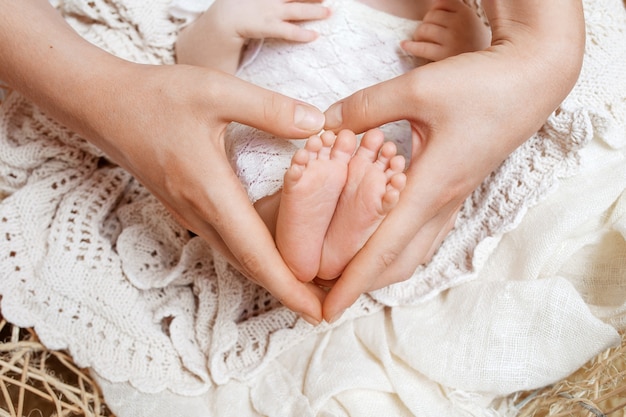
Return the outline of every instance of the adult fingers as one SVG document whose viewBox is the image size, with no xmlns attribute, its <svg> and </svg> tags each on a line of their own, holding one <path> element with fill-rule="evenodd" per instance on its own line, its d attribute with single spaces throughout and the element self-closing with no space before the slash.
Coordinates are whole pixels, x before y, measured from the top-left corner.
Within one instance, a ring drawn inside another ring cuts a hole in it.
<svg viewBox="0 0 626 417">
<path fill-rule="evenodd" d="M 224 78 L 214 83 L 211 93 L 219 105 L 220 113 L 224 122 L 234 121 L 254 127 L 280 137 L 289 138 L 304 138 L 317 133 L 323 128 L 325 121 L 325 116 L 320 110 L 308 104 L 262 88 L 225 74 L 215 74 Z"/>
<path fill-rule="evenodd" d="M 326 320 L 334 320 L 362 294 L 385 286 L 409 278 L 419 265 L 425 263 L 448 232 L 452 224 L 450 220 L 455 214 L 465 195 L 462 181 L 458 181 L 456 176 L 450 177 L 449 166 L 440 163 L 450 153 L 447 147 L 433 146 L 432 140 L 415 159 L 407 171 L 407 185 L 401 194 L 399 203 L 388 215 L 365 245 L 353 259 L 328 294 L 324 302 L 323 311 Z"/>
<path fill-rule="evenodd" d="M 361 90 L 334 104 L 325 112 L 326 121 L 325 128 L 336 132 L 343 129 L 349 129 L 357 133 L 361 133 L 372 128 L 391 122 L 408 118 L 410 110 L 420 104 L 410 98 L 414 89 L 417 77 L 413 70 L 400 76 Z"/>
<path fill-rule="evenodd" d="M 390 246 L 389 235 L 398 231 L 382 231 L 382 240 L 369 242 L 347 267 L 341 277 L 334 284 L 326 296 L 323 306 L 324 318 L 330 322 L 336 321 L 343 313 L 349 307 L 356 301 L 361 294 L 379 289 L 407 279 L 411 277 L 419 265 L 427 263 L 451 229 L 454 223 L 450 221 L 451 215 L 444 211 L 427 222 L 412 238 L 408 244 L 404 245 Z M 382 242 L 384 252 L 379 252 Z"/>
<path fill-rule="evenodd" d="M 193 230 L 202 236 L 212 236 L 212 228 L 217 232 L 245 275 L 262 285 L 289 308 L 318 323 L 321 319 L 320 293 L 312 286 L 298 281 L 285 264 L 277 250 L 272 236 L 254 209 L 226 157 L 223 142 L 223 135 L 226 124 L 232 121 L 243 123 L 280 136 L 289 138 L 306 137 L 321 130 L 324 120 L 323 114 L 313 107 L 250 84 L 229 75 L 215 72 L 206 92 L 211 106 L 217 110 L 206 119 L 213 125 L 213 132 L 220 137 L 215 138 L 210 167 L 197 167 L 199 179 L 209 175 L 219 179 L 219 186 L 199 184 L 204 190 L 205 198 L 199 200 L 197 196 L 189 196 L 190 203 L 199 217 L 195 222 L 197 230 Z"/>
<path fill-rule="evenodd" d="M 446 213 L 441 213 L 422 228 L 411 242 L 391 265 L 378 277 L 369 291 L 373 291 L 410 278 L 414 273 L 418 265 L 428 263 L 449 233 L 453 229 L 458 212 L 458 208 L 450 216 L 446 222 Z"/>
<path fill-rule="evenodd" d="M 277 250 L 272 236 L 248 200 L 247 196 L 225 158 L 213 161 L 211 173 L 221 179 L 220 187 L 213 187 L 207 191 L 208 198 L 202 206 L 196 205 L 197 219 L 187 219 L 195 225 L 194 231 L 211 242 L 217 242 L 219 251 L 225 254 L 244 275 L 265 288 L 290 309 L 301 314 L 308 322 L 317 323 L 321 320 L 321 299 L 325 295 L 314 286 L 298 281 L 285 264 Z"/>
</svg>

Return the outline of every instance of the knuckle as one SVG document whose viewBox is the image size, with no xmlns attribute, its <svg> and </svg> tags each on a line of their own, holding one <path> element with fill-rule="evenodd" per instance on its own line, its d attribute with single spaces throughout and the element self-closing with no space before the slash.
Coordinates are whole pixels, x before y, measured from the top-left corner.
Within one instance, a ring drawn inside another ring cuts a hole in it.
<svg viewBox="0 0 626 417">
<path fill-rule="evenodd" d="M 399 255 L 400 254 L 395 251 L 388 250 L 379 255 L 378 260 L 379 265 L 383 271 L 384 270 L 385 270 L 391 266 L 398 257 Z"/>
<path fill-rule="evenodd" d="M 240 264 L 244 274 L 248 277 L 254 277 L 255 281 L 256 281 L 263 268 L 263 263 L 259 257 L 253 252 L 246 251 L 242 253 L 238 256 Z"/>
<path fill-rule="evenodd" d="M 354 96 L 354 100 L 350 100 L 351 106 L 349 110 L 351 114 L 356 115 L 357 120 L 367 120 L 368 116 L 370 113 L 372 106 L 372 104 L 370 96 L 366 90 L 361 90 L 356 92 Z"/>
<path fill-rule="evenodd" d="M 285 114 L 286 106 L 285 102 L 280 95 L 276 94 L 269 94 L 263 107 L 263 115 L 264 121 L 271 125 L 275 125 L 279 123 L 282 119 L 281 115 Z"/>
<path fill-rule="evenodd" d="M 362 91 L 362 110 L 364 115 L 369 115 L 371 111 L 372 105 L 370 95 Z"/>
</svg>

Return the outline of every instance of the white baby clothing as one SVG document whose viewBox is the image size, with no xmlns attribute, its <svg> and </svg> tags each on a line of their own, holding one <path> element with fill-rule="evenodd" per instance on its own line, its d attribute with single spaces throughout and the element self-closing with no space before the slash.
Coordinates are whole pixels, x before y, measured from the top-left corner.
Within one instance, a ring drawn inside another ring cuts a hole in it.
<svg viewBox="0 0 626 417">
<path fill-rule="evenodd" d="M 397 76 L 417 66 L 424 60 L 409 55 L 400 48 L 400 42 L 411 38 L 419 22 L 388 14 L 372 8 L 356 0 L 329 0 L 323 4 L 332 9 L 332 14 L 328 19 L 303 23 L 304 27 L 317 31 L 321 36 L 311 43 L 297 43 L 276 39 L 266 39 L 261 42 L 254 42 L 244 54 L 243 63 L 237 74 L 242 79 L 313 105 L 323 111 L 335 102 L 361 89 Z M 304 144 L 304 140 L 288 141 L 240 124 L 231 124 L 226 135 L 227 150 L 238 175 L 252 202 L 274 193 L 282 187 L 284 173 L 289 166 L 293 153 Z M 407 122 L 396 122 L 383 127 L 387 139 L 397 143 L 399 153 L 408 158 L 410 154 L 410 130 Z M 189 13 L 197 9 L 189 8 Z"/>
</svg>

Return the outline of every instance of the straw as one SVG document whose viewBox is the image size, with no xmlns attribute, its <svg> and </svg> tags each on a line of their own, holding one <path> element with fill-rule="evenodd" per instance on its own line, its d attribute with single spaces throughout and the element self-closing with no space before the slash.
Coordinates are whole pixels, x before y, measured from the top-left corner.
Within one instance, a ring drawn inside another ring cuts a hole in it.
<svg viewBox="0 0 626 417">
<path fill-rule="evenodd" d="M 516 394 L 515 399 L 520 409 L 518 417 L 566 417 L 570 416 L 593 417 L 614 417 L 626 415 L 626 333 L 622 333 L 622 344 L 618 347 L 606 350 L 594 358 L 570 376 L 555 384 L 536 391 Z"/>
<path fill-rule="evenodd" d="M 96 417 L 112 415 L 104 403 L 100 390 L 86 371 L 79 369 L 65 352 L 48 350 L 41 344 L 33 330 L 19 328 L 8 323 L 0 316 L 0 417 L 49 416 L 53 417 L 78 416 Z"/>
<path fill-rule="evenodd" d="M 71 416 L 106 417 L 113 416 L 106 406 L 100 390 L 87 372 L 77 367 L 67 353 L 47 350 L 40 342 L 32 329 L 22 329 L 8 323 L 0 315 L 0 417 Z M 614 417 L 626 415 L 626 333 L 623 333 L 621 346 L 602 352 L 573 374 L 557 383 L 539 390 L 514 394 L 511 398 L 519 410 L 518 417 L 566 417 L 570 416 L 591 417 Z"/>
</svg>

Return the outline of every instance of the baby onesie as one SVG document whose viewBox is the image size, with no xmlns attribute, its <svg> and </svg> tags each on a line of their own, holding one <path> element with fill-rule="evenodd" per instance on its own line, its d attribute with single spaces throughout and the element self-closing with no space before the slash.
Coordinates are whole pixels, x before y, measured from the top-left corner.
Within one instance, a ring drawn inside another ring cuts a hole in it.
<svg viewBox="0 0 626 417">
<path fill-rule="evenodd" d="M 255 84 L 311 104 L 324 111 L 333 103 L 361 89 L 399 75 L 415 67 L 424 61 L 407 54 L 399 46 L 401 41 L 411 38 L 419 22 L 391 15 L 372 8 L 356 0 L 328 0 L 323 3 L 333 11 L 329 19 L 302 23 L 304 27 L 317 31 L 321 35 L 315 41 L 308 43 L 296 43 L 282 40 L 270 39 L 251 43 L 245 52 L 237 76 Z M 282 186 L 284 173 L 289 166 L 293 153 L 304 144 L 304 140 L 286 141 L 244 125 L 232 123 L 227 131 L 226 138 L 227 151 L 234 169 L 247 191 L 252 202 L 278 191 Z M 411 137 L 408 122 L 398 122 L 382 127 L 387 139 L 396 142 L 400 154 L 410 157 Z M 187 1 L 178 3 L 178 12 L 196 13 L 203 9 L 201 3 L 208 7 L 212 1 L 194 2 Z"/>
</svg>

